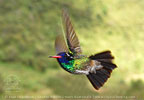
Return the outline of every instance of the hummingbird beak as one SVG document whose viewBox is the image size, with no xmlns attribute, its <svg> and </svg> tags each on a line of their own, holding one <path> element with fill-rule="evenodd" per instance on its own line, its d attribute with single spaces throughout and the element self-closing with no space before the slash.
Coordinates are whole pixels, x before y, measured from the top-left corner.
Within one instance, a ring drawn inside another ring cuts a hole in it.
<svg viewBox="0 0 144 100">
<path fill-rule="evenodd" d="M 62 56 L 49 56 L 49 58 L 62 58 Z"/>
</svg>

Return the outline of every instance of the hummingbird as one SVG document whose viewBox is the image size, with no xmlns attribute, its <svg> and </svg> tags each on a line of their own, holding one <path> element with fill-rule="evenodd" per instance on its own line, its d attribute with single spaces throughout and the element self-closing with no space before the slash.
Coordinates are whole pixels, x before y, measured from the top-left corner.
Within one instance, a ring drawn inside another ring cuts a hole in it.
<svg viewBox="0 0 144 100">
<path fill-rule="evenodd" d="M 66 10 L 62 10 L 62 17 L 64 29 L 64 36 L 62 35 L 57 35 L 56 39 L 55 40 L 55 44 L 56 56 L 49 56 L 49 58 L 56 58 L 61 67 L 68 72 L 72 74 L 86 75 L 86 76 L 95 89 L 97 90 L 103 86 L 110 76 L 112 72 L 117 66 L 117 65 L 113 63 L 114 55 L 113 57 L 110 50 L 108 50 L 92 55 L 88 56 L 82 54 L 82 50 L 80 46 L 80 43 L 77 36 L 75 31 L 68 13 Z"/>
</svg>

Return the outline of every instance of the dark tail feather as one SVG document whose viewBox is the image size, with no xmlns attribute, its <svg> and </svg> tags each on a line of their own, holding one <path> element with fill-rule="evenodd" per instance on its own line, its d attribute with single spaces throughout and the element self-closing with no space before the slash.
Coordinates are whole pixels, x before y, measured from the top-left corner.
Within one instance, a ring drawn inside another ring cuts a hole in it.
<svg viewBox="0 0 144 100">
<path fill-rule="evenodd" d="M 100 62 L 103 67 L 102 69 L 96 71 L 96 75 L 95 73 L 89 73 L 87 76 L 90 81 L 94 87 L 94 88 L 98 90 L 99 88 L 103 86 L 106 81 L 107 81 L 110 76 L 113 69 L 117 67 L 115 64 L 113 64 L 112 60 L 115 58 L 112 56 L 110 51 L 107 51 L 93 55 L 89 57 L 91 60 L 95 60 Z"/>
<path fill-rule="evenodd" d="M 90 59 L 99 61 L 103 67 L 107 70 L 111 72 L 113 69 L 117 67 L 112 61 L 114 58 L 111 54 L 111 52 L 109 51 L 105 51 L 91 56 L 89 57 Z"/>
<path fill-rule="evenodd" d="M 102 70 L 99 70 L 95 73 L 97 74 L 91 73 L 90 72 L 87 76 L 89 80 L 95 89 L 97 89 L 97 90 L 104 85 L 104 84 L 110 76 L 110 72 L 104 69 L 100 69 Z"/>
<path fill-rule="evenodd" d="M 92 59 L 113 59 L 115 58 L 111 55 L 111 51 L 105 51 L 91 56 L 89 57 Z"/>
</svg>

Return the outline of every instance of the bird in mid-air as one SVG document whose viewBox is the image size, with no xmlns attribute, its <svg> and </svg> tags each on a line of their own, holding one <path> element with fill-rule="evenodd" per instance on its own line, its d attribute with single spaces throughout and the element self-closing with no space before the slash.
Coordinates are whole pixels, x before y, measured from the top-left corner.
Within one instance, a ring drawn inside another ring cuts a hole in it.
<svg viewBox="0 0 144 100">
<path fill-rule="evenodd" d="M 56 38 L 55 43 L 55 47 L 57 55 L 55 56 L 48 56 L 51 58 L 57 58 L 58 63 L 59 63 L 62 68 L 70 73 L 74 74 L 85 75 L 86 75 L 89 80 L 95 89 L 97 90 L 104 85 L 104 84 L 108 79 L 110 76 L 112 71 L 117 67 L 112 61 L 115 58 L 111 55 L 111 51 L 106 51 L 89 56 L 83 55 L 82 56 L 82 52 L 78 38 L 75 32 L 68 14 L 66 10 L 62 10 L 62 16 L 65 32 L 65 37 L 61 35 L 58 35 Z"/>
</svg>

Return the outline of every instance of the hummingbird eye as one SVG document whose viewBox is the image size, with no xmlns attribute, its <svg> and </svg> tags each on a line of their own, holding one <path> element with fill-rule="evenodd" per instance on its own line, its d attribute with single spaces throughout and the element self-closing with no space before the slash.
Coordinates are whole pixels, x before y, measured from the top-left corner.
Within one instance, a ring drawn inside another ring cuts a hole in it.
<svg viewBox="0 0 144 100">
<path fill-rule="evenodd" d="M 70 60 L 74 59 L 72 58 L 74 57 L 69 54 L 67 52 L 64 57 L 65 57 Z"/>
<path fill-rule="evenodd" d="M 67 53 L 63 56 L 66 58 L 68 57 Z"/>
</svg>

